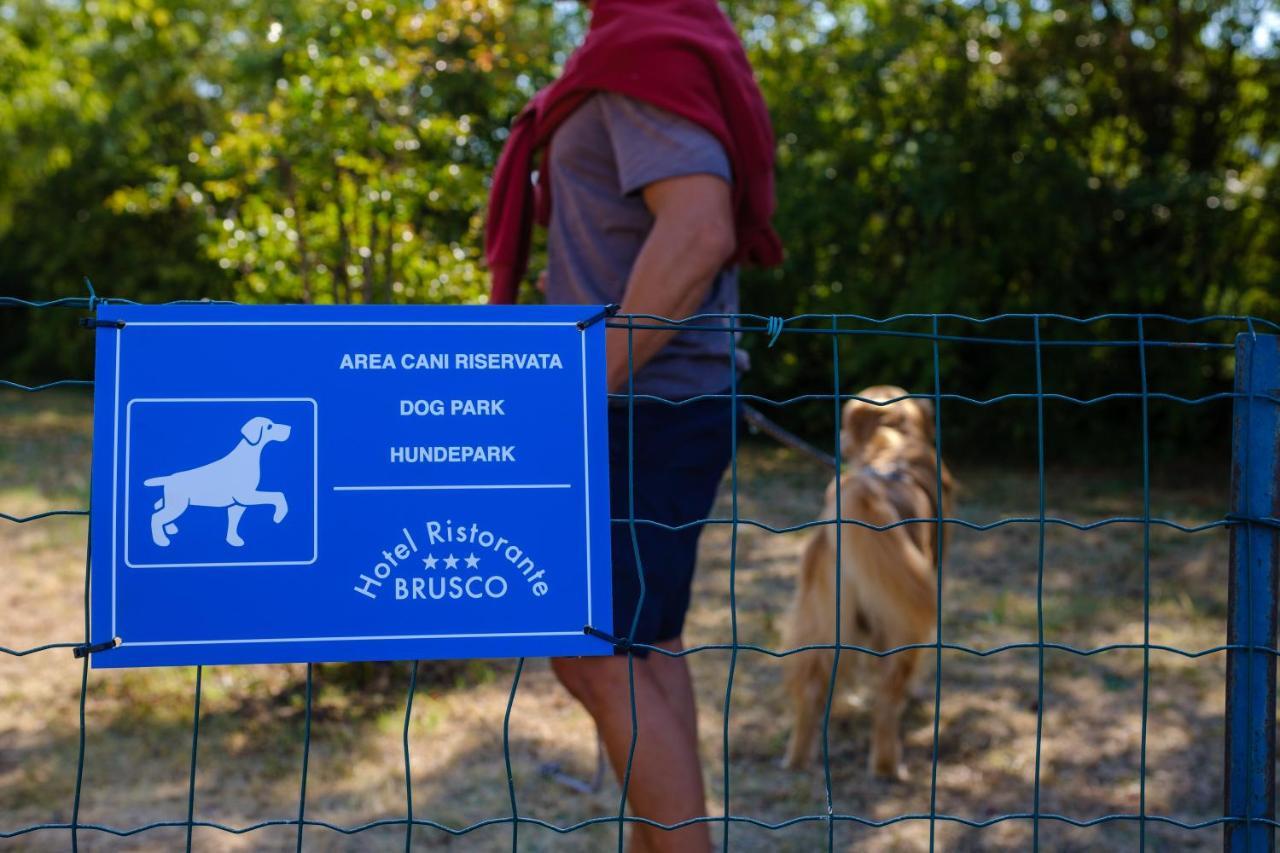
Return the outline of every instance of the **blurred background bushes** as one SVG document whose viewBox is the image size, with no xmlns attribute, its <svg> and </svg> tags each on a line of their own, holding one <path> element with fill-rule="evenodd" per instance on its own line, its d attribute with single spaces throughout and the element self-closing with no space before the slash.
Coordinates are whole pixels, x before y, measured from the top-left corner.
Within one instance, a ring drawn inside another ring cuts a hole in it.
<svg viewBox="0 0 1280 853">
<path fill-rule="evenodd" d="M 1044 310 L 1076 315 L 1141 310 L 1191 316 L 1220 313 L 1280 314 L 1280 113 L 1271 94 L 1280 90 L 1280 5 L 1270 0 L 737 0 L 725 4 L 743 35 L 772 111 L 778 142 L 779 227 L 789 252 L 783 268 L 746 275 L 742 310 L 760 314 L 952 312 L 973 315 Z M 486 183 L 514 113 L 556 70 L 583 30 L 580 4 L 500 0 L 220 0 L 0 0 L 0 293 L 38 299 L 83 294 L 80 277 L 89 274 L 101 295 L 152 301 L 205 297 L 267 302 L 472 302 L 485 294 L 481 241 Z M 90 336 L 68 335 L 65 315 L 0 311 L 0 359 L 6 376 L 27 380 L 89 375 Z M 824 335 L 790 335 L 772 352 L 761 335 L 743 341 L 757 358 L 747 389 L 779 398 L 831 388 L 831 343 Z M 939 354 L 949 391 L 985 396 L 1034 390 L 1034 354 L 1026 348 L 944 345 Z M 840 366 L 845 389 L 888 380 L 932 391 L 933 351 L 913 338 L 858 337 L 842 341 Z M 1139 389 L 1136 349 L 1053 351 L 1043 361 L 1048 391 L 1094 395 L 1099 358 L 1124 391 Z M 1230 381 L 1231 359 L 1213 354 L 1195 361 L 1152 357 L 1150 387 L 1196 397 Z M 1184 407 L 1161 420 L 1168 442 L 1223 442 L 1222 430 Z M 982 328 L 947 321 L 943 333 L 1030 338 L 1029 321 Z M 1065 413 L 1103 449 L 1114 425 L 1075 408 Z M 1188 331 L 1163 325 L 1146 336 L 1229 338 L 1237 329 L 1220 323 Z M 1137 336 L 1131 320 L 1088 329 L 1097 338 Z M 1081 334 L 1082 329 L 1046 322 L 1045 339 Z M 955 442 L 981 444 L 983 429 L 959 429 Z M 824 436 L 826 427 L 792 415 L 790 425 Z M 930 332 L 928 321 L 897 324 L 903 332 Z"/>
</svg>

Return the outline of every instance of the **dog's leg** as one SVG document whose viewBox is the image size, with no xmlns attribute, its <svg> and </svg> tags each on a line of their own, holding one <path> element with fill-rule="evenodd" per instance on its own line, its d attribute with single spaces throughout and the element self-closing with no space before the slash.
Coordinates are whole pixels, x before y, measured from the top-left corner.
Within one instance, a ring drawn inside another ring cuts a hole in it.
<svg viewBox="0 0 1280 853">
<path fill-rule="evenodd" d="M 783 645 L 786 649 L 833 643 L 834 638 L 834 609 L 830 602 L 830 588 L 834 573 L 834 554 L 827 531 L 819 530 L 812 535 L 803 553 L 796 592 L 784 630 Z M 785 768 L 798 770 L 810 763 L 815 751 L 818 722 L 825 705 L 834 654 L 829 650 L 811 650 L 792 654 L 784 659 L 784 677 L 793 708 L 793 727 L 782 763 Z"/>
<path fill-rule="evenodd" d="M 914 649 L 891 655 L 881 660 L 881 681 L 874 701 L 870 759 L 871 771 L 880 778 L 906 781 L 908 774 L 902 759 L 901 719 L 905 706 L 912 675 L 917 666 L 922 650 Z"/>
<path fill-rule="evenodd" d="M 288 506 L 284 494 L 280 492 L 270 493 L 275 499 L 273 518 L 273 522 L 278 524 L 284 519 L 288 511 Z"/>
<path fill-rule="evenodd" d="M 166 495 L 163 505 L 153 513 L 150 521 L 152 540 L 158 547 L 166 547 L 170 544 L 170 540 L 166 533 L 169 528 L 173 528 L 172 532 L 176 532 L 176 528 L 172 524 L 185 510 L 189 504 L 185 501 L 172 500 Z"/>
<path fill-rule="evenodd" d="M 233 504 L 227 508 L 228 522 L 226 540 L 230 545 L 237 547 L 243 546 L 244 542 L 238 533 L 238 524 L 246 508 L 238 504 Z"/>
<path fill-rule="evenodd" d="M 254 491 L 244 495 L 236 494 L 236 502 L 247 506 L 254 505 L 270 505 L 274 506 L 273 522 L 280 523 L 285 517 L 288 511 L 287 500 L 282 492 L 270 492 Z"/>
<path fill-rule="evenodd" d="M 824 649 L 794 654 L 788 660 L 787 680 L 793 708 L 793 726 L 782 764 L 788 770 L 800 770 L 809 765 L 816 751 L 819 721 L 824 711 L 832 663 L 833 653 Z"/>
</svg>

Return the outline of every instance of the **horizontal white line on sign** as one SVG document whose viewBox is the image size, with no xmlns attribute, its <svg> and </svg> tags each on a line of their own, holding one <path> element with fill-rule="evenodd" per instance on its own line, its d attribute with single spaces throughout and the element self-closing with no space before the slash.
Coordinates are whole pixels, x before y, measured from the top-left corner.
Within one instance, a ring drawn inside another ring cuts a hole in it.
<svg viewBox="0 0 1280 853">
<path fill-rule="evenodd" d="M 530 490 L 553 489 L 568 489 L 573 486 L 568 483 L 551 483 L 549 484 L 440 484 L 418 485 L 368 485 L 334 486 L 332 491 L 455 491 L 478 490 Z"/>
<path fill-rule="evenodd" d="M 495 633 L 472 633 L 416 635 L 354 636 L 325 637 L 269 638 L 237 639 L 122 642 L 116 648 L 131 647 L 209 645 L 256 643 L 260 644 L 277 643 L 334 642 L 382 640 L 457 639 L 486 638 L 583 636 L 583 630 L 569 631 Z"/>
</svg>

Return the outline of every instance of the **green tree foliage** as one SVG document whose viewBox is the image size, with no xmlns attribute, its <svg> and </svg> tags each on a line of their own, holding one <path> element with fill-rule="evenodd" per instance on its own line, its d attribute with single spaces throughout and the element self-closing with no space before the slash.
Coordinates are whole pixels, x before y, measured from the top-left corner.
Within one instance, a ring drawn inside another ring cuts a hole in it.
<svg viewBox="0 0 1280 853">
<path fill-rule="evenodd" d="M 211 297 L 258 301 L 352 302 L 476 300 L 485 290 L 479 263 L 485 184 L 513 113 L 550 75 L 570 33 L 554 20 L 551 2 L 500 3 L 493 0 L 397 0 L 375 4 L 290 2 L 190 2 L 186 0 L 91 0 L 75 3 L 0 2 L 0 291 L 39 298 L 78 292 L 80 275 L 90 275 L 104 295 L 155 301 Z M 87 347 L 54 332 L 49 318 L 10 315 L 3 318 L 3 353 L 23 375 L 83 373 Z"/>
<path fill-rule="evenodd" d="M 1275 316 L 1280 306 L 1280 111 L 1268 106 L 1268 94 L 1280 90 L 1274 3 L 1191 0 L 1048 2 L 1041 0 L 833 0 L 821 4 L 761 0 L 733 4 L 770 103 L 779 138 L 780 223 L 790 255 L 784 269 L 751 277 L 748 305 L 759 313 L 850 312 L 882 317 L 909 312 L 951 312 L 979 316 L 1008 312 L 1053 311 L 1082 316 L 1138 309 L 1176 314 L 1247 313 Z M 981 395 L 1034 390 L 1031 355 L 998 348 L 948 346 L 941 355 L 952 390 Z M 933 388 L 931 350 L 899 339 L 857 339 L 842 353 L 851 385 L 904 376 L 920 389 Z M 785 396 L 830 361 L 829 341 L 799 341 L 757 378 L 771 393 Z M 1155 362 L 1152 382 L 1191 396 L 1224 379 L 1221 360 L 1202 374 L 1185 376 L 1187 362 Z M 1050 391 L 1089 394 L 1075 378 L 1082 362 L 1059 355 L 1046 361 Z M 1137 390 L 1137 357 L 1117 359 L 1118 387 Z M 1030 337 L 1030 325 L 1006 323 L 988 333 Z M 1134 324 L 1115 323 L 1095 330 L 1133 338 Z M 952 323 L 943 332 L 979 334 L 972 325 Z M 1176 331 L 1162 326 L 1148 335 L 1168 337 Z M 1083 330 L 1055 327 L 1059 337 Z"/>
<path fill-rule="evenodd" d="M 1057 311 L 1080 316 L 1119 310 L 1276 315 L 1280 306 L 1280 114 L 1267 100 L 1280 86 L 1280 7 L 1272 0 L 737 0 L 726 4 L 742 32 L 774 117 L 778 138 L 779 226 L 789 251 L 784 267 L 746 276 L 743 309 L 762 314 Z M 90 274 L 106 295 L 148 299 L 227 297 L 252 301 L 359 302 L 473 301 L 482 298 L 481 233 L 486 180 L 516 109 L 554 72 L 582 28 L 579 4 L 501 0 L 276 0 L 0 0 L 0 290 L 43 298 L 76 292 L 79 275 Z M 0 316 L 0 354 L 21 376 L 84 374 L 86 348 L 31 317 Z M 932 386 L 932 351 L 911 338 L 845 340 L 841 362 L 847 386 L 891 379 L 925 389 Z M 780 397 L 827 386 L 831 343 L 819 336 L 795 336 L 768 353 L 758 341 L 752 389 Z M 956 346 L 941 352 L 949 383 L 976 396 L 1032 389 L 1027 352 Z M 1188 377 L 1185 365 L 1155 358 L 1151 378 L 1189 395 L 1222 381 L 1231 365 L 1219 357 Z M 1059 349 L 1045 362 L 1050 391 L 1090 394 L 1076 379 L 1083 362 Z M 1115 361 L 1117 376 L 1137 377 L 1132 350 Z M 992 335 L 1027 336 L 1026 322 L 990 327 Z M 1133 336 L 1132 323 L 1098 327 L 1097 334 Z M 973 334 L 974 328 L 944 322 L 944 332 Z"/>
<path fill-rule="evenodd" d="M 202 241 L 206 255 L 232 274 L 238 300 L 325 302 L 453 301 L 478 298 L 485 287 L 480 255 L 485 182 L 501 144 L 507 119 L 536 88 L 528 69 L 550 69 L 549 43 L 539 35 L 551 29 L 546 6 L 516 15 L 511 7 L 463 0 L 430 4 L 400 0 L 376 5 L 295 3 L 265 6 L 239 31 L 256 42 L 247 52 L 262 64 L 255 92 L 235 98 L 222 126 L 192 138 L 184 163 L 163 165 L 148 184 L 122 190 L 107 201 L 116 211 L 175 206 L 198 209 L 207 225 Z M 204 79 L 205 89 L 220 85 Z"/>
<path fill-rule="evenodd" d="M 191 127 L 203 127 L 217 115 L 216 106 L 199 97 L 186 79 L 185 64 L 204 51 L 207 17 L 214 3 L 196 4 L 181 18 L 143 3 L 106 2 L 78 7 L 33 0 L 0 3 L 0 265 L 0 290 L 9 295 L 37 297 L 78 293 L 80 275 L 91 274 L 121 296 L 164 298 L 179 292 L 198 297 L 218 290 L 226 280 L 197 259 L 196 241 L 205 223 L 177 210 L 159 220 L 141 216 L 119 216 L 104 203 L 116 188 L 148 180 L 157 165 L 184 157 Z M 0 349 L 19 375 L 84 375 L 87 342 L 67 339 L 59 318 L 6 311 L 0 318 Z"/>
</svg>

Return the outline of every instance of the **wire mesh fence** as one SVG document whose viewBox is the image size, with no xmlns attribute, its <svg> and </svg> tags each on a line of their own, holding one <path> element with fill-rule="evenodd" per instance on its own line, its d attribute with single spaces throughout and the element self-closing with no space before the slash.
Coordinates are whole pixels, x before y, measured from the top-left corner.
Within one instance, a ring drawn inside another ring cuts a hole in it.
<svg viewBox="0 0 1280 853">
<path fill-rule="evenodd" d="M 459 837 L 507 826 L 511 850 L 522 848 L 530 828 L 565 835 L 604 825 L 616 828 L 616 846 L 625 849 L 627 826 L 644 822 L 670 830 L 695 822 L 715 825 L 721 850 L 734 849 L 735 830 L 781 831 L 804 823 L 823 827 L 826 849 L 836 849 L 841 825 L 877 829 L 910 822 L 928 827 L 928 849 L 942 848 L 939 827 L 950 824 L 979 830 L 1005 823 L 1025 823 L 1038 850 L 1046 823 L 1088 828 L 1109 824 L 1132 824 L 1141 850 L 1151 846 L 1150 829 L 1165 826 L 1202 836 L 1221 830 L 1231 849 L 1271 849 L 1274 827 L 1275 580 L 1277 555 L 1277 413 L 1280 409 L 1280 363 L 1276 356 L 1276 322 L 1245 316 L 1181 318 L 1155 314 L 1109 314 L 1088 318 L 1033 314 L 977 318 L 954 314 L 913 314 L 881 319 L 855 315 L 807 315 L 787 318 L 737 314 L 705 315 L 678 322 L 650 315 L 616 315 L 607 324 L 626 333 L 631 354 L 639 330 L 768 337 L 769 347 L 786 336 L 820 336 L 829 340 L 830 374 L 818 387 L 780 400 L 742 391 L 735 369 L 727 393 L 696 396 L 780 411 L 805 403 L 830 409 L 836 479 L 857 475 L 840 456 L 842 408 L 850 399 L 885 407 L 905 398 L 872 399 L 848 393 L 841 347 L 869 337 L 927 347 L 933 386 L 904 397 L 931 402 L 938 495 L 942 492 L 942 461 L 949 418 L 962 406 L 983 408 L 1021 400 L 1033 407 L 1037 512 L 979 521 L 947 513 L 939 500 L 936 515 L 900 518 L 885 525 L 846 515 L 837 490 L 834 515 L 780 525 L 741 514 L 739 456 L 743 428 L 736 414 L 726 422 L 732 450 L 726 490 L 729 513 L 695 520 L 691 525 L 728 528 L 728 634 L 679 650 L 628 641 L 636 626 L 614 626 L 618 636 L 605 636 L 620 649 L 671 657 L 724 654 L 728 661 L 723 693 L 719 813 L 667 826 L 628 813 L 627 796 L 636 749 L 635 656 L 628 654 L 634 732 L 615 810 L 570 823 L 553 823 L 522 808 L 512 756 L 512 713 L 526 668 L 524 659 L 515 664 L 502 721 L 501 742 L 509 810 L 478 821 L 457 825 L 415 810 L 410 728 L 421 665 L 408 661 L 402 732 L 404 815 L 340 824 L 307 815 L 316 666 L 306 664 L 296 812 L 236 825 L 202 817 L 197 796 L 205 667 L 195 667 L 185 814 L 130 826 L 83 820 L 88 700 L 90 695 L 88 613 L 89 565 L 86 547 L 84 636 L 20 647 L 0 646 L 0 654 L 37 664 L 40 655 L 75 654 L 81 661 L 74 793 L 67 819 L 0 826 L 0 839 L 65 838 L 75 850 L 90 835 L 132 837 L 159 830 L 181 831 L 190 850 L 198 829 L 242 836 L 272 827 L 289 827 L 299 851 L 319 832 L 353 837 L 377 829 L 402 828 L 405 850 L 434 837 Z M 839 628 L 842 535 L 835 537 L 835 635 L 831 641 L 786 648 L 745 639 L 739 628 L 740 531 L 751 527 L 772 536 L 830 527 L 885 532 L 914 525 L 986 533 L 1011 526 L 1035 530 L 1035 636 L 980 647 L 948 637 L 945 624 L 949 569 L 943 536 L 935 536 L 937 575 L 934 640 L 884 648 L 852 642 Z M 921 649 L 933 661 L 928 808 L 885 816 L 843 811 L 832 771 L 832 719 L 841 662 L 851 657 L 875 660 Z M 1042 807 L 1046 696 L 1046 653 L 1062 653 L 1085 662 L 1116 651 L 1141 654 L 1141 702 L 1136 811 L 1068 814 Z M 821 722 L 821 777 L 826 809 L 775 820 L 734 809 L 731 737 L 735 677 L 745 654 L 779 661 L 810 653 L 829 653 L 831 665 Z M 950 813 L 939 804 L 939 766 L 945 755 L 940 726 L 948 669 L 945 653 L 983 659 L 1019 652 L 1035 654 L 1035 734 L 1030 766 L 1031 797 L 1025 809 L 981 816 Z M 1227 695 L 1223 809 L 1216 816 L 1192 819 L 1148 808 L 1148 730 L 1153 652 L 1194 660 L 1227 656 Z M 1046 539 L 1055 528 L 1077 534 L 1114 526 L 1141 530 L 1142 641 L 1083 645 L 1053 641 L 1046 629 Z M 1049 514 L 1046 403 L 1091 408 L 1121 399 L 1140 407 L 1142 511 L 1085 521 Z M 1234 406 L 1233 501 L 1211 520 L 1191 524 L 1152 513 L 1152 402 L 1190 407 L 1222 402 Z M 1152 530 L 1194 535 L 1219 531 L 1232 541 L 1231 594 L 1228 634 L 1219 644 L 1189 648 L 1152 640 Z M 1046 390 L 1044 354 L 1066 348 L 1136 353 L 1138 389 L 1080 397 Z M 1034 389 L 980 397 L 948 390 L 941 348 L 956 345 L 1003 349 L 1033 368 Z M 1153 390 L 1148 382 L 1150 353 L 1189 351 L 1236 356 L 1236 387 L 1196 396 Z M 612 405 L 626 409 L 632 435 L 636 406 L 689 404 L 635 392 L 633 368 L 627 387 L 612 395 Z M 92 312 L 102 301 L 91 297 L 40 302 L 0 297 L 5 310 L 71 309 Z M 88 516 L 88 507 L 55 507 L 13 515 L 0 506 L 0 521 L 15 526 L 62 516 Z M 29 385 L 4 377 L 0 385 L 19 393 L 92 386 L 90 379 L 65 379 Z M 640 526 L 676 527 L 635 515 L 633 493 L 631 510 L 611 522 L 634 539 Z M 1045 334 L 1050 323 L 1057 329 L 1105 329 L 1103 336 Z M 633 479 L 637 459 L 628 453 L 628 477 Z M 646 568 L 641 561 L 641 596 Z"/>
</svg>

